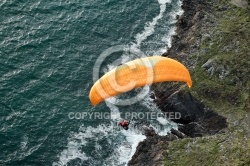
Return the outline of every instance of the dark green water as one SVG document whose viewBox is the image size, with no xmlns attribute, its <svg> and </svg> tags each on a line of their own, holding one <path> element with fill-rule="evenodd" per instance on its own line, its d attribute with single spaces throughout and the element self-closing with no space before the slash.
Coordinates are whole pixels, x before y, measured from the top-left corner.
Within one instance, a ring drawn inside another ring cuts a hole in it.
<svg viewBox="0 0 250 166">
<path fill-rule="evenodd" d="M 147 95 L 144 101 L 125 107 L 121 106 L 107 106 L 105 101 L 93 109 L 88 98 L 89 90 L 93 84 L 92 71 L 97 58 L 107 49 L 119 45 L 128 45 L 140 50 L 147 55 L 156 55 L 165 51 L 166 44 L 170 44 L 170 36 L 173 32 L 175 14 L 181 14 L 179 0 L 147 0 L 146 2 L 137 0 L 126 0 L 122 1 L 114 0 L 103 1 L 99 0 L 92 1 L 88 0 L 83 1 L 77 0 L 64 1 L 44 0 L 1 0 L 0 5 L 0 88 L 0 165 L 25 165 L 29 166 L 50 165 L 125 165 L 132 155 L 138 141 L 145 137 L 132 129 L 128 132 L 116 130 L 116 123 L 114 119 L 109 120 L 81 119 L 69 119 L 69 113 L 73 112 L 92 111 L 96 112 L 105 111 L 121 112 L 127 109 L 136 110 L 151 110 L 155 109 Z M 101 73 L 108 69 L 107 65 L 111 63 L 117 57 L 105 60 Z M 134 59 L 131 55 L 122 59 Z M 169 128 L 168 124 L 162 131 Z"/>
</svg>

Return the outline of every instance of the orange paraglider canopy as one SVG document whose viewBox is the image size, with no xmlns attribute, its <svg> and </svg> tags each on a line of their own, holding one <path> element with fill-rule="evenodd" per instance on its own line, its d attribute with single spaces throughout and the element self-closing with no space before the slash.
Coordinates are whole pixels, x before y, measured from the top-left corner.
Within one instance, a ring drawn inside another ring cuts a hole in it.
<svg viewBox="0 0 250 166">
<path fill-rule="evenodd" d="M 89 97 L 91 102 L 94 106 L 104 100 L 108 98 L 131 90 L 135 88 L 141 87 L 146 85 L 158 82 L 173 81 L 177 81 L 186 82 L 189 88 L 192 86 L 192 81 L 188 69 L 184 65 L 177 61 L 170 58 L 163 57 L 159 56 L 153 56 L 151 57 L 141 58 L 126 63 L 110 71 L 104 75 L 98 80 L 95 83 L 92 87 L 90 91 Z"/>
</svg>

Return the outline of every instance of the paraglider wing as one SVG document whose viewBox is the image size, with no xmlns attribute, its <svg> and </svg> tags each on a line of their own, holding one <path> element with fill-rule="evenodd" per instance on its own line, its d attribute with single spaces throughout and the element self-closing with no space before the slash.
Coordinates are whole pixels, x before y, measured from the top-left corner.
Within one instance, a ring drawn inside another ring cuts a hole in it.
<svg viewBox="0 0 250 166">
<path fill-rule="evenodd" d="M 158 82 L 173 81 L 179 81 L 187 83 L 188 87 L 192 87 L 192 81 L 189 72 L 185 66 L 179 62 L 170 58 L 163 57 L 159 56 L 151 56 L 153 57 L 148 57 L 134 60 L 126 63 L 110 71 L 103 76 L 98 80 L 95 83 L 92 87 L 90 91 L 89 97 L 91 102 L 94 106 L 104 100 L 108 98 L 131 90 L 135 88 L 141 87 L 146 85 Z"/>
</svg>

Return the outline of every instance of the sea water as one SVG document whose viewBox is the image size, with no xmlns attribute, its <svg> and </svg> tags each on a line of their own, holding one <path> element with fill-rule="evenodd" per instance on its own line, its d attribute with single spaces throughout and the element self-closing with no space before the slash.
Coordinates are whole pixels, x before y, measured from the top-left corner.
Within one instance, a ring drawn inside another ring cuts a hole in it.
<svg viewBox="0 0 250 166">
<path fill-rule="evenodd" d="M 93 107 L 88 98 L 89 91 L 94 82 L 93 77 L 97 59 L 105 53 L 109 53 L 102 61 L 97 74 L 102 75 L 119 64 L 141 56 L 159 55 L 166 51 L 171 45 L 171 37 L 174 33 L 175 28 L 176 16 L 182 14 L 181 0 L 149 0 L 145 1 L 135 0 L 93 0 L 64 0 L 1 0 L 0 5 L 0 47 L 0 151 L 0 165 L 27 165 L 31 166 L 44 165 L 64 165 L 109 166 L 126 165 L 133 155 L 139 142 L 145 139 L 144 132 L 135 126 L 141 121 L 145 121 L 161 135 L 166 135 L 175 124 L 161 117 L 154 119 L 129 119 L 131 123 L 129 130 L 123 130 L 116 124 L 124 117 L 124 112 L 160 112 L 149 97 L 151 92 L 149 85 L 122 96 L 114 97 Z M 107 112 L 112 116 L 108 118 L 91 118 L 75 117 L 83 112 Z M 117 105 L 115 101 L 123 100 L 134 96 L 139 96 L 139 100 L 133 104 L 123 105 Z M 125 47 L 129 48 L 127 52 L 120 49 Z"/>
</svg>

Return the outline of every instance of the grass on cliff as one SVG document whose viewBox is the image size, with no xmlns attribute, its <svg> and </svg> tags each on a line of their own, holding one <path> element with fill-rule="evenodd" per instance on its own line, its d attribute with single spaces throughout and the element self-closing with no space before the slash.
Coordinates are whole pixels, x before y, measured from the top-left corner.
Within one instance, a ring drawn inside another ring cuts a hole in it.
<svg viewBox="0 0 250 166">
<path fill-rule="evenodd" d="M 209 107 L 219 111 L 222 114 L 237 110 L 240 111 L 250 111 L 250 35 L 250 8 L 244 9 L 231 5 L 226 1 L 220 1 L 219 7 L 228 6 L 228 9 L 221 13 L 222 17 L 219 20 L 218 26 L 212 29 L 212 35 L 202 42 L 201 48 L 206 52 L 198 56 L 198 65 L 191 71 L 194 84 L 192 91 L 193 91 L 194 95 L 203 100 Z M 209 59 L 214 59 L 216 69 L 212 75 L 200 67 Z"/>
<path fill-rule="evenodd" d="M 199 55 L 193 55 L 192 57 L 197 60 L 197 65 L 191 71 L 193 82 L 193 86 L 189 91 L 200 100 L 208 107 L 214 110 L 228 119 L 229 126 L 225 133 L 216 135 L 196 138 L 192 139 L 188 138 L 172 141 L 167 145 L 165 153 L 165 165 L 190 165 L 194 166 L 207 165 L 225 165 L 229 166 L 242 165 L 250 165 L 250 114 L 250 7 L 245 9 L 234 6 L 227 0 L 219 0 L 217 4 L 214 4 L 219 12 L 217 13 L 216 17 L 217 26 L 210 29 L 211 34 L 201 44 Z M 216 67 L 212 74 L 200 67 L 210 59 L 213 59 Z"/>
<path fill-rule="evenodd" d="M 176 140 L 171 142 L 167 145 L 167 149 L 165 152 L 165 160 L 164 162 L 165 166 L 169 166 L 173 165 L 178 166 L 193 165 L 191 166 L 210 165 L 225 165 L 229 166 L 244 165 L 250 165 L 250 142 L 247 138 L 243 133 L 243 131 L 238 131 L 231 135 L 218 135 L 209 137 L 205 137 L 195 138 L 194 139 L 188 138 L 180 140 Z"/>
</svg>

